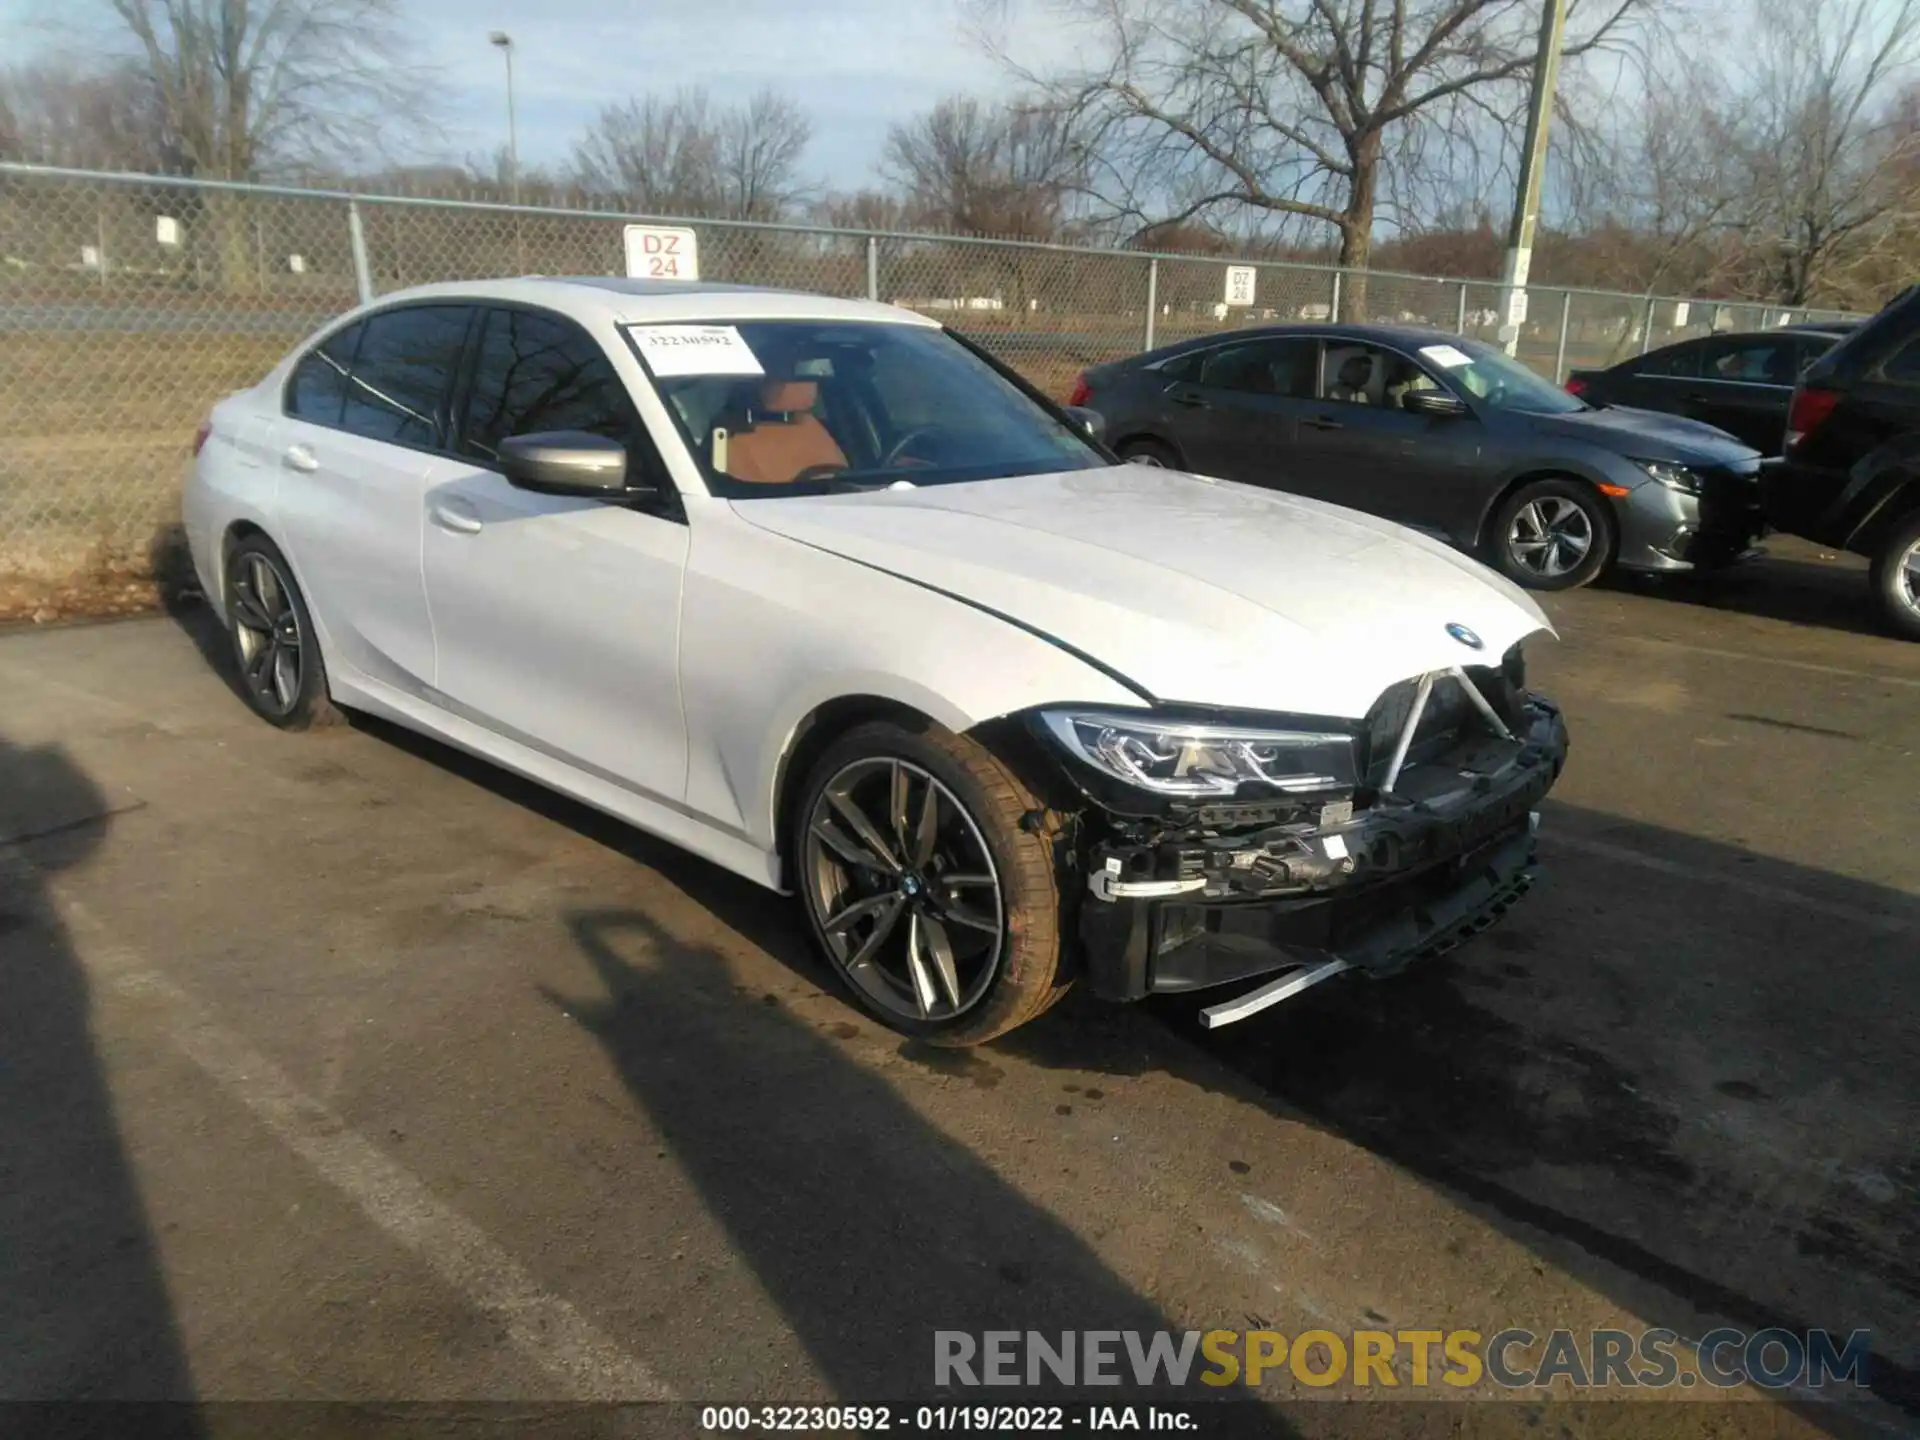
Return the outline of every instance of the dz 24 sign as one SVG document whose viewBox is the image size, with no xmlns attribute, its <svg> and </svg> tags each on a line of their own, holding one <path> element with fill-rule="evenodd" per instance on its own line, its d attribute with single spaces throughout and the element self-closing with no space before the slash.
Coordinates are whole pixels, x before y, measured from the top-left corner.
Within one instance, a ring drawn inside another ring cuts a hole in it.
<svg viewBox="0 0 1920 1440">
<path fill-rule="evenodd" d="M 692 229 L 639 225 L 626 225 L 624 232 L 626 271 L 628 277 L 675 280 L 698 280 L 697 235 Z"/>
</svg>

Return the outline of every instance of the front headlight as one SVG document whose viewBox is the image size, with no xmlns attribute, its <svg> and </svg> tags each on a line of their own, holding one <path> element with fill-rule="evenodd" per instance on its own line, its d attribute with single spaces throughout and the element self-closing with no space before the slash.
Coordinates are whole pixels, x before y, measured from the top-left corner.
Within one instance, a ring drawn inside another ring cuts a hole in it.
<svg viewBox="0 0 1920 1440">
<path fill-rule="evenodd" d="M 1701 477 L 1687 466 L 1673 462 L 1635 459 L 1631 462 L 1657 483 L 1676 492 L 1693 496 L 1700 496 L 1702 486 Z"/>
<path fill-rule="evenodd" d="M 1189 798 L 1233 798 L 1243 785 L 1265 786 L 1284 793 L 1306 793 L 1353 786 L 1356 773 L 1354 737 L 1346 734 L 1217 726 L 1149 716 L 1103 712 L 1043 711 L 1040 717 L 1048 733 L 1073 755 L 1116 780 L 1162 796 Z"/>
</svg>

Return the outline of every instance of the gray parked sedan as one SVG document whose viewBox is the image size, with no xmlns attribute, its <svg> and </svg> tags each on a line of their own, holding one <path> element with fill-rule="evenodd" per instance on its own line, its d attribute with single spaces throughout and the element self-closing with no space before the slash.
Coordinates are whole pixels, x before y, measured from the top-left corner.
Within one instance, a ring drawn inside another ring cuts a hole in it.
<svg viewBox="0 0 1920 1440">
<path fill-rule="evenodd" d="M 1109 445 L 1125 457 L 1302 494 L 1370 512 L 1433 534 L 1483 557 L 1520 583 L 1546 591 L 1584 585 L 1610 567 L 1668 573 L 1727 563 L 1744 555 L 1763 528 L 1758 503 L 1759 454 L 1711 425 L 1654 412 L 1586 404 L 1490 346 L 1437 331 L 1363 325 L 1300 325 L 1243 330 L 1185 341 L 1084 372 L 1070 402 L 1101 413 Z"/>
</svg>

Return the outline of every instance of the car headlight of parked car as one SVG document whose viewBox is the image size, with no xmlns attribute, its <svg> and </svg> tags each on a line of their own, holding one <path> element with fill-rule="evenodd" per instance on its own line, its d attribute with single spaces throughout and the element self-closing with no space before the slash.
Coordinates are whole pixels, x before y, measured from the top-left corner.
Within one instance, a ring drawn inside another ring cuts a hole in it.
<svg viewBox="0 0 1920 1440">
<path fill-rule="evenodd" d="M 1049 710 L 1039 716 L 1047 732 L 1070 754 L 1113 779 L 1160 796 L 1179 798 L 1233 798 L 1245 784 L 1265 785 L 1283 793 L 1310 793 L 1354 786 L 1356 776 L 1355 737 L 1341 733 L 1219 726 L 1178 719 L 1093 711 Z"/>
<path fill-rule="evenodd" d="M 1701 477 L 1687 466 L 1675 462 L 1637 459 L 1632 462 L 1655 482 L 1673 491 L 1692 496 L 1700 496 L 1702 489 Z"/>
</svg>

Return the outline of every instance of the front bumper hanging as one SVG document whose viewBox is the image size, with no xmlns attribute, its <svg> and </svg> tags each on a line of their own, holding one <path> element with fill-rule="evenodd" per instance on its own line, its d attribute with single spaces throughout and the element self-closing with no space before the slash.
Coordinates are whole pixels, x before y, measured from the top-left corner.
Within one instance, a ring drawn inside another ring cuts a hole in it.
<svg viewBox="0 0 1920 1440">
<path fill-rule="evenodd" d="M 1487 710 L 1485 730 L 1420 763 L 1402 765 L 1428 688 L 1424 683 L 1387 775 L 1367 807 L 1328 806 L 1314 823 L 1187 832 L 1143 843 L 1114 838 L 1092 846 L 1079 926 L 1088 984 L 1104 998 L 1127 1001 L 1158 993 L 1182 993 L 1275 976 L 1268 982 L 1201 1012 L 1204 1024 L 1218 1026 L 1245 1018 L 1351 969 L 1380 978 L 1452 948 L 1497 921 L 1532 884 L 1539 804 L 1561 772 L 1569 740 L 1559 710 L 1538 696 L 1526 696 L 1512 727 Z"/>
</svg>

